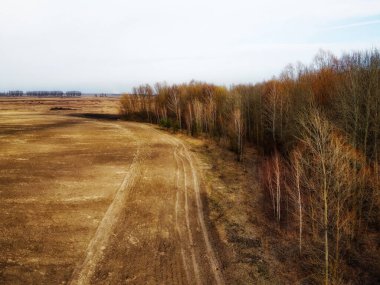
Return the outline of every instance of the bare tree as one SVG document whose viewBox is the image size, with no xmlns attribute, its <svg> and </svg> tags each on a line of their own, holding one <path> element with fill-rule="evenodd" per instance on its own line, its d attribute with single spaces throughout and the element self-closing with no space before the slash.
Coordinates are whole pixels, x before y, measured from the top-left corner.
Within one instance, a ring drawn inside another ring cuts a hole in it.
<svg viewBox="0 0 380 285">
<path fill-rule="evenodd" d="M 167 103 L 168 109 L 175 113 L 177 122 L 178 122 L 180 130 L 182 127 L 182 111 L 180 97 L 180 93 L 178 88 L 176 87 L 178 86 L 173 86 L 171 89 L 170 87 L 168 101 Z"/>
</svg>

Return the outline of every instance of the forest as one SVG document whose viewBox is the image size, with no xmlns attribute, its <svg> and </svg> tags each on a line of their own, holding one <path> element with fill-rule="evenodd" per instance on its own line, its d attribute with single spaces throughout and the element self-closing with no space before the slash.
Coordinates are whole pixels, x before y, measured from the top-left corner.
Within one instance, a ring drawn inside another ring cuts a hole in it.
<svg viewBox="0 0 380 285">
<path fill-rule="evenodd" d="M 34 97 L 79 97 L 83 94 L 79 91 L 69 91 L 65 92 L 61 91 L 28 91 L 24 93 L 23 91 L 9 91 L 7 92 L 0 92 L 0 97 L 21 97 L 25 96 Z"/>
<path fill-rule="evenodd" d="M 124 95 L 121 100 L 121 113 L 125 119 L 158 124 L 164 128 L 214 140 L 220 145 L 234 152 L 238 161 L 245 160 L 247 146 L 258 148 L 260 155 L 260 181 L 264 195 L 263 208 L 274 227 L 279 227 L 283 235 L 292 236 L 296 242 L 294 251 L 309 279 L 318 284 L 349 284 L 351 280 L 361 279 L 378 280 L 380 267 L 379 260 L 380 202 L 379 198 L 380 178 L 379 160 L 380 152 L 380 54 L 377 48 L 365 51 L 350 52 L 338 57 L 321 50 L 310 65 L 288 65 L 281 74 L 269 80 L 254 84 L 240 84 L 227 87 L 197 81 L 181 84 L 156 83 L 152 86 L 147 84 L 135 87 L 132 93 Z"/>
</svg>

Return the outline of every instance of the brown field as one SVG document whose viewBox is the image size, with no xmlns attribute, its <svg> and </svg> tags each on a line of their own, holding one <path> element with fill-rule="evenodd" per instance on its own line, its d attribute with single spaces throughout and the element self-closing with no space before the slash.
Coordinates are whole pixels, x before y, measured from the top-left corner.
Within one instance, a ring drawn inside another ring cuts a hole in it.
<svg viewBox="0 0 380 285">
<path fill-rule="evenodd" d="M 243 164 L 236 162 L 233 154 L 206 140 L 170 134 L 150 125 L 117 120 L 119 104 L 116 98 L 45 99 L 38 98 L 1 98 L 0 103 L 0 216 L 0 284 L 278 284 L 278 276 L 287 271 L 277 259 L 272 259 L 274 249 L 269 245 L 261 211 L 261 198 L 256 181 L 255 150 Z M 280 280 L 293 280 L 283 275 Z"/>
<path fill-rule="evenodd" d="M 202 200 L 204 195 L 199 182 L 196 162 L 186 145 L 180 140 L 148 125 L 107 119 L 101 120 L 79 115 L 85 113 L 108 114 L 118 114 L 118 99 L 3 99 L 0 103 L 0 216 L 0 251 L 0 284 L 7 284 L 170 284 L 207 284 L 224 282 L 216 253 L 205 221 Z"/>
</svg>

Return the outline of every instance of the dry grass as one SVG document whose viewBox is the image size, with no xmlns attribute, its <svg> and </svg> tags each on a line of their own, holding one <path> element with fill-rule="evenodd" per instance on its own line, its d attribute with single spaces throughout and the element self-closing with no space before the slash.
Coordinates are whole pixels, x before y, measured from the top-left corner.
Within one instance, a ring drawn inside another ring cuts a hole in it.
<svg viewBox="0 0 380 285">
<path fill-rule="evenodd" d="M 198 181 L 192 159 L 185 145 L 149 125 L 117 121 L 118 104 L 111 99 L 22 99 L 2 99 L 0 114 L 1 125 L 0 134 L 0 219 L 0 284 L 66 284 L 78 272 L 87 272 L 84 281 L 93 284 L 122 284 L 126 282 L 137 284 L 191 284 L 196 277 L 203 284 L 210 284 L 215 281 L 213 275 L 216 262 L 210 265 L 210 250 L 205 244 L 206 229 L 200 229 L 200 217 L 203 213 L 195 194 Z M 204 197 L 204 189 L 199 187 L 200 197 Z M 130 168 L 131 162 L 137 160 L 136 166 Z M 134 172 L 133 180 L 126 176 Z M 95 241 L 95 255 L 91 250 Z M 96 258 L 87 262 L 87 256 Z M 124 187 L 124 180 L 130 186 Z"/>
<path fill-rule="evenodd" d="M 282 233 L 279 228 L 273 227 L 272 213 L 266 214 L 263 202 L 263 192 L 260 187 L 258 168 L 262 158 L 253 147 L 247 147 L 243 162 L 236 162 L 236 154 L 208 140 L 191 138 L 179 134 L 180 137 L 192 145 L 194 152 L 200 154 L 199 164 L 202 169 L 208 196 L 209 223 L 214 230 L 215 238 L 218 242 L 223 261 L 224 273 L 228 284 L 296 284 L 300 279 L 301 268 L 297 261 L 297 251 L 291 248 L 297 248 L 295 237 Z"/>
<path fill-rule="evenodd" d="M 50 99 L 0 99 L 0 146 L 0 230 L 0 284 L 30 284 L 37 281 L 41 284 L 56 284 L 69 279 L 74 266 L 87 246 L 111 200 L 116 189 L 131 158 L 126 150 L 131 148 L 125 140 L 119 140 L 120 130 L 109 125 L 73 117 L 62 117 L 62 111 L 48 111 L 54 106 L 63 106 L 78 110 L 93 112 L 115 110 L 117 105 L 110 101 L 103 105 L 99 100 L 71 99 L 64 100 Z"/>
<path fill-rule="evenodd" d="M 95 113 L 118 114 L 119 110 L 119 98 L 115 97 L 99 98 L 90 97 L 74 98 L 40 98 L 28 97 L 14 98 L 0 97 L 0 112 L 8 111 L 31 112 L 55 114 L 63 114 L 59 111 L 69 111 L 67 113 Z M 55 108 L 62 108 L 63 110 L 49 110 Z M 66 107 L 69 110 L 64 110 Z"/>
</svg>

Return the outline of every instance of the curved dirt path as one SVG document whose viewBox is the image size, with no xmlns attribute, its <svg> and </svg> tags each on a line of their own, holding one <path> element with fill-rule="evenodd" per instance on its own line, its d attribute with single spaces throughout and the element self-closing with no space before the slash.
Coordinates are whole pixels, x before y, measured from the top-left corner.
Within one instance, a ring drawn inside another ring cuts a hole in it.
<svg viewBox="0 0 380 285">
<path fill-rule="evenodd" d="M 195 196 L 196 203 L 196 207 L 198 218 L 198 222 L 200 223 L 203 237 L 205 243 L 206 251 L 206 255 L 209 261 L 209 265 L 211 266 L 211 270 L 214 276 L 216 284 L 225 284 L 221 273 L 221 269 L 220 264 L 218 260 L 211 244 L 209 236 L 204 217 L 202 201 L 200 195 L 200 181 L 199 183 L 197 172 L 194 161 L 189 151 L 186 147 L 183 142 L 176 138 L 168 138 L 167 140 L 176 146 L 174 153 L 176 160 L 180 160 L 182 165 L 182 173 L 184 173 L 183 184 L 184 182 L 185 198 L 186 220 L 187 230 L 189 235 L 189 239 L 192 244 L 191 239 L 192 232 L 188 220 L 189 212 L 188 208 L 187 189 L 187 181 L 185 163 L 187 163 L 191 170 L 191 177 L 193 180 L 193 188 Z M 202 283 L 198 277 L 199 271 L 197 268 L 197 265 L 193 257 L 193 263 L 194 269 L 196 276 L 196 283 L 198 284 Z M 178 214 L 178 199 L 176 202 L 176 217 Z M 192 251 L 192 258 L 194 255 L 194 251 Z M 176 224 L 178 223 L 176 218 Z"/>
<path fill-rule="evenodd" d="M 134 185 L 136 177 L 138 174 L 140 154 L 140 146 L 134 156 L 132 163 L 129 168 L 129 169 L 116 193 L 114 198 L 98 227 L 97 230 L 88 247 L 85 254 L 85 258 L 82 265 L 78 266 L 75 270 L 70 284 L 88 284 L 91 277 L 94 273 L 95 268 L 102 258 L 102 253 L 108 243 L 113 230 L 117 224 L 117 219 L 120 215 L 129 191 L 131 190 Z"/>
<path fill-rule="evenodd" d="M 185 144 L 175 137 L 144 124 L 119 122 L 121 123 L 110 123 L 122 131 L 126 129 L 138 138 L 134 158 L 125 176 L 84 255 L 74 271 L 70 284 L 224 284 L 221 268 L 205 222 L 202 201 L 203 194 L 199 181 L 196 162 Z"/>
</svg>

